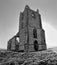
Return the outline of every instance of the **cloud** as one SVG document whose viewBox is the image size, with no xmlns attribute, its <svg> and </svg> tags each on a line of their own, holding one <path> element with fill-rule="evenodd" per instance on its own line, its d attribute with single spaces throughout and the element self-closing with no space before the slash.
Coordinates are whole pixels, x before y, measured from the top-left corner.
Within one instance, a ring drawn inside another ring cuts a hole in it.
<svg viewBox="0 0 57 65">
<path fill-rule="evenodd" d="M 43 27 L 45 30 L 46 42 L 48 48 L 56 47 L 57 45 L 57 30 L 54 28 L 49 24 L 45 22 L 43 22 Z"/>
</svg>

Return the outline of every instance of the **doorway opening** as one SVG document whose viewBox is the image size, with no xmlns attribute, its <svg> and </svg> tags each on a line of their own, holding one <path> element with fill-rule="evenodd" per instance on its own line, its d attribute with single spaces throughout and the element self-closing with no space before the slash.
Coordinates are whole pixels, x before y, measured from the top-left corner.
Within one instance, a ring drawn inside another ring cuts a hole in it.
<svg viewBox="0 0 57 65">
<path fill-rule="evenodd" d="M 38 41 L 36 39 L 34 42 L 34 47 L 35 51 L 38 51 L 38 47 L 39 49 L 38 45 Z"/>
</svg>

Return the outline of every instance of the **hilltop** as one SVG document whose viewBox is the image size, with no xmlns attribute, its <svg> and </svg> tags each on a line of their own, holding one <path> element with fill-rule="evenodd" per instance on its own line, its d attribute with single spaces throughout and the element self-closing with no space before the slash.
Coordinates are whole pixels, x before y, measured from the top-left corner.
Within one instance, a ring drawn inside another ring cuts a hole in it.
<svg viewBox="0 0 57 65">
<path fill-rule="evenodd" d="M 48 64 L 52 64 L 50 63 L 55 64 L 57 63 L 57 53 L 56 53 L 49 49 L 49 50 L 42 51 L 34 52 L 27 53 L 25 52 L 23 53 L 19 52 L 15 52 L 3 50 L 0 50 L 0 65 L 6 65 L 4 64 L 12 65 L 16 64 L 17 65 L 28 65 L 26 64 L 30 65 L 34 65 L 32 64 L 37 65 L 43 63 Z"/>
</svg>

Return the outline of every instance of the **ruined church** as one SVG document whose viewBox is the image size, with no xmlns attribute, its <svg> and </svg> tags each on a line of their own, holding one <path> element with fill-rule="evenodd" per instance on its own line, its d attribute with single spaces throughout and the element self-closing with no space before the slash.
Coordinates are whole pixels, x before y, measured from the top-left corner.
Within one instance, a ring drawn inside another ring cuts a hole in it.
<svg viewBox="0 0 57 65">
<path fill-rule="evenodd" d="M 35 51 L 40 51 L 45 50 L 48 48 L 46 46 L 45 33 L 44 29 L 42 27 L 42 22 L 41 24 L 42 20 L 41 22 L 41 16 L 38 9 L 36 10 L 38 11 L 35 11 L 31 9 L 30 8 L 28 5 L 26 5 L 24 11 L 22 12 L 20 12 L 19 25 L 19 30 L 16 35 L 13 36 L 15 37 L 13 37 L 8 41 L 7 50 L 10 51 L 25 52 L 26 51 L 32 52 Z"/>
</svg>

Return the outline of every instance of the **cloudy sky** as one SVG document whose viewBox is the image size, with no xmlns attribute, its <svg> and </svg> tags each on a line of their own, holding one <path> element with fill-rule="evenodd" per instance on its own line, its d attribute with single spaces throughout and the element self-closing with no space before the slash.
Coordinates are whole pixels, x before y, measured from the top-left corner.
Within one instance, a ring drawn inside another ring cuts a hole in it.
<svg viewBox="0 0 57 65">
<path fill-rule="evenodd" d="M 29 5 L 31 9 L 35 10 L 38 9 L 39 9 L 40 15 L 41 13 L 42 23 L 43 27 L 45 31 L 47 48 L 57 47 L 57 0 L 0 0 L 0 48 L 5 48 L 6 50 L 7 46 L 7 41 L 16 34 L 19 28 L 18 29 L 19 23 L 19 15 L 20 11 L 23 11 L 25 6 L 25 5 Z"/>
</svg>

